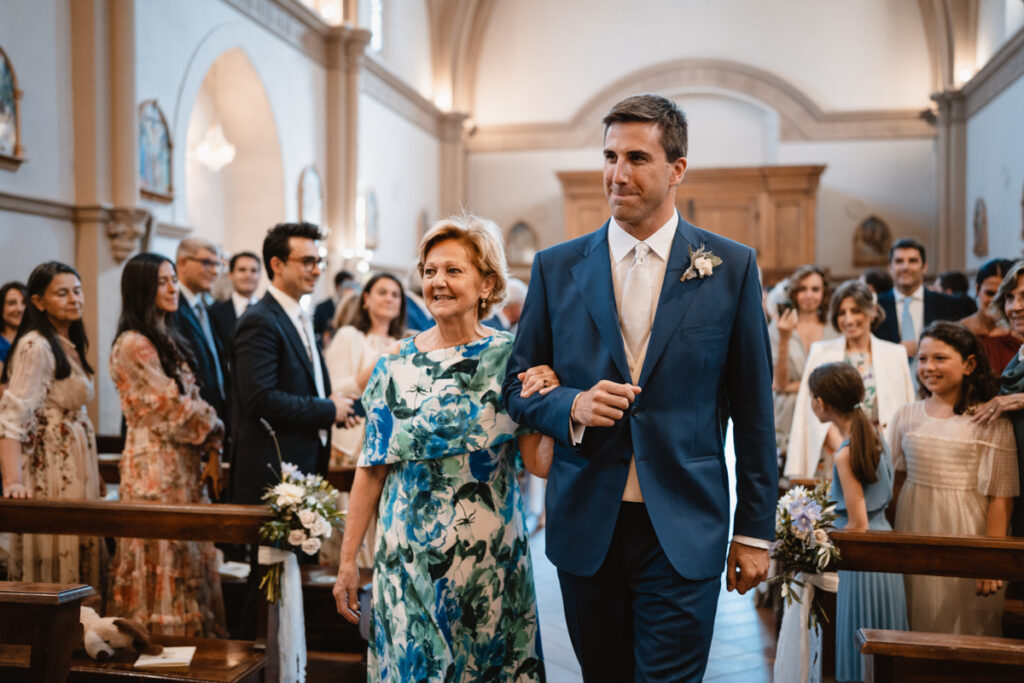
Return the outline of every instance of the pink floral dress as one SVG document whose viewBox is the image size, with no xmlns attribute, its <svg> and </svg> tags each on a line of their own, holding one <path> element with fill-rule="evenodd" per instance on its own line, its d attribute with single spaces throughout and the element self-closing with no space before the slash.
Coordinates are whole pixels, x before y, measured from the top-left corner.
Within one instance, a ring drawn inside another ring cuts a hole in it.
<svg viewBox="0 0 1024 683">
<path fill-rule="evenodd" d="M 96 499 L 100 497 L 100 482 L 94 431 L 84 406 L 94 395 L 93 381 L 83 368 L 73 343 L 62 336 L 57 338 L 71 366 L 71 374 L 60 381 L 55 378 L 56 360 L 50 345 L 42 335 L 34 331 L 21 338 L 13 352 L 10 382 L 0 401 L 0 438 L 10 438 L 22 443 L 22 482 L 31 492 L 33 499 Z M 100 594 L 105 587 L 104 574 L 106 568 L 100 539 L 91 537 L 32 535 L 14 535 L 11 540 L 10 578 L 18 582 L 90 583 Z"/>
<path fill-rule="evenodd" d="M 120 464 L 120 500 L 127 502 L 191 503 L 208 502 L 202 487 L 200 457 L 213 430 L 222 426 L 213 408 L 200 398 L 194 376 L 186 366 L 180 370 L 185 392 L 180 392 L 174 380 L 164 373 L 154 346 L 143 334 L 129 331 L 116 338 L 110 360 L 110 374 L 116 386 L 127 425 L 126 443 Z M 224 611 L 214 545 L 208 542 L 143 539 L 117 539 L 109 614 L 138 619 L 156 634 L 206 637 L 224 634 Z"/>
</svg>

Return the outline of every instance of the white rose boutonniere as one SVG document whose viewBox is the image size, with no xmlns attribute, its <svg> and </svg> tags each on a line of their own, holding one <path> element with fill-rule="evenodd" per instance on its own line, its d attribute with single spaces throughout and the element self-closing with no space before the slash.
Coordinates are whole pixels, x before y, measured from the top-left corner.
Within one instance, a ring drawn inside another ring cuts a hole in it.
<svg viewBox="0 0 1024 683">
<path fill-rule="evenodd" d="M 713 269 L 722 263 L 722 259 L 706 249 L 705 245 L 702 244 L 695 252 L 692 248 L 689 249 L 690 261 L 690 265 L 684 272 L 680 280 L 685 281 L 698 277 L 703 279 L 713 274 Z"/>
</svg>

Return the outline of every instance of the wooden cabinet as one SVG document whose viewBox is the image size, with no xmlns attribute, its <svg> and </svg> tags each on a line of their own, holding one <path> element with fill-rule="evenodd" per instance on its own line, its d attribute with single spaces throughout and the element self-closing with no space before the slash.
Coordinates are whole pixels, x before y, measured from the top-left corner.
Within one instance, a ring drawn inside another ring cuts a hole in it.
<svg viewBox="0 0 1024 683">
<path fill-rule="evenodd" d="M 773 284 L 801 265 L 815 262 L 815 213 L 818 182 L 824 166 L 775 166 L 740 168 L 689 169 L 677 192 L 677 206 L 682 216 L 694 225 L 756 248 L 765 284 Z M 567 171 L 558 173 L 563 189 L 566 240 L 577 237 L 599 228 L 610 214 L 604 194 L 601 171 Z"/>
</svg>

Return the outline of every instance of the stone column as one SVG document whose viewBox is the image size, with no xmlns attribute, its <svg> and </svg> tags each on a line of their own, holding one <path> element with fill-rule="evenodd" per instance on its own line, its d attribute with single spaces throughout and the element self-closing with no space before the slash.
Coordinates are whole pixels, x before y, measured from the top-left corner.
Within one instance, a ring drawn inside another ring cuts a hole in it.
<svg viewBox="0 0 1024 683">
<path fill-rule="evenodd" d="M 948 270 L 963 270 L 966 266 L 967 243 L 966 170 L 966 99 L 962 92 L 955 90 L 947 90 L 931 96 L 938 106 L 937 137 L 937 176 L 938 210 L 935 246 L 936 257 L 932 259 L 932 272 L 936 274 Z"/>
<path fill-rule="evenodd" d="M 467 149 L 464 125 L 470 114 L 461 112 L 448 112 L 441 116 L 440 165 L 439 171 L 440 185 L 439 207 L 441 216 L 459 213 L 465 205 L 468 196 L 467 179 Z"/>
<path fill-rule="evenodd" d="M 327 108 L 327 160 L 325 196 L 327 222 L 331 230 L 328 241 L 329 261 L 328 274 L 330 278 L 341 267 L 343 250 L 356 248 L 355 206 L 357 197 L 358 169 L 359 92 L 359 76 L 363 60 L 363 52 L 371 37 L 370 30 L 349 26 L 332 28 L 328 41 Z"/>
</svg>

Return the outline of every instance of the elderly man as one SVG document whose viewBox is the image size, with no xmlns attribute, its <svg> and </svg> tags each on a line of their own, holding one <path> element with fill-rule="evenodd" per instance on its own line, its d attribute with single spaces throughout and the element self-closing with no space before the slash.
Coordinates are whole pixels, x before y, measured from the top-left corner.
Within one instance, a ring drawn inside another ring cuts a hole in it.
<svg viewBox="0 0 1024 683">
<path fill-rule="evenodd" d="M 518 330 L 518 324 L 527 292 L 527 284 L 516 278 L 509 278 L 507 285 L 507 296 L 503 308 L 488 319 L 482 321 L 483 324 L 498 330 L 514 333 Z"/>
</svg>

